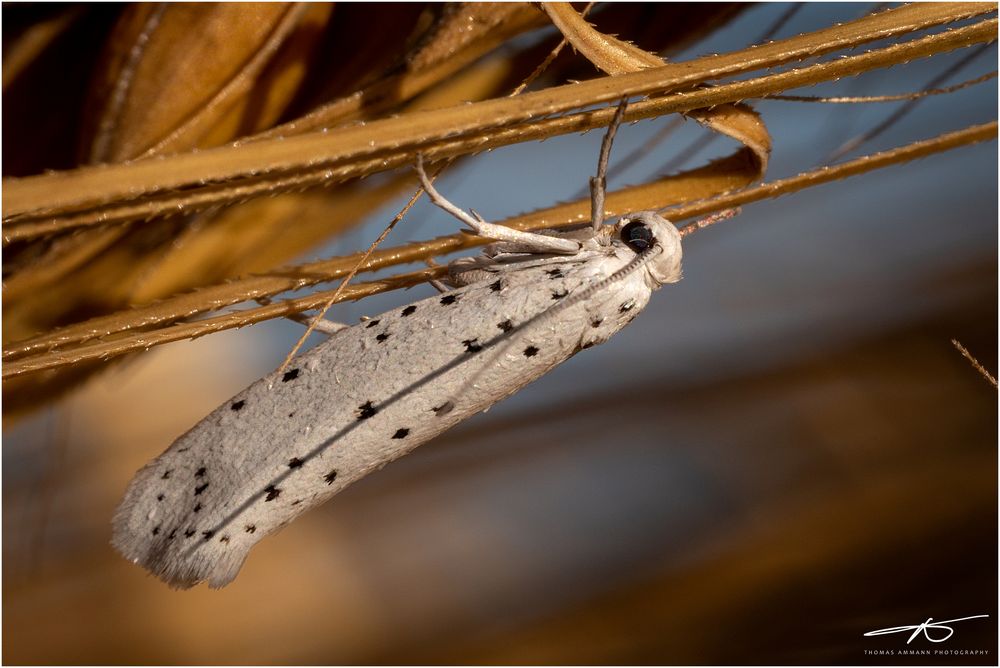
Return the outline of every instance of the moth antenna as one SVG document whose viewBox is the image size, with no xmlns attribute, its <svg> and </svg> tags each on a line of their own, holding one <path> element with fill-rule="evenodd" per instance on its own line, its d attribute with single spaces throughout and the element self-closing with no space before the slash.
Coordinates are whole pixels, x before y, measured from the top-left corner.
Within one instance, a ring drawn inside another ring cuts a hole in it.
<svg viewBox="0 0 1000 668">
<path fill-rule="evenodd" d="M 602 142 L 596 177 L 590 179 L 592 221 L 592 227 L 594 231 L 598 230 L 604 219 L 604 205 L 606 193 L 606 177 L 611 147 L 618 128 L 621 122 L 629 99 L 625 96 L 620 102 L 610 123 Z"/>
</svg>

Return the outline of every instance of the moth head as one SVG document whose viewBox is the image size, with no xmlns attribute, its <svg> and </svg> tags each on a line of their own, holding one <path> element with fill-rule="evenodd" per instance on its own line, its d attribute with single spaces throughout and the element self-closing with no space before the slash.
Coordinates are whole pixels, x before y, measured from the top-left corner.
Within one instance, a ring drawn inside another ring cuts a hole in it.
<svg viewBox="0 0 1000 668">
<path fill-rule="evenodd" d="M 681 277 L 681 262 L 682 254 L 680 233 L 672 223 L 652 211 L 643 211 L 624 215 L 617 223 L 614 232 L 618 240 L 636 253 L 640 253 L 657 244 L 662 248 L 661 252 L 653 257 L 645 266 L 653 280 L 658 284 L 678 282 Z"/>
</svg>

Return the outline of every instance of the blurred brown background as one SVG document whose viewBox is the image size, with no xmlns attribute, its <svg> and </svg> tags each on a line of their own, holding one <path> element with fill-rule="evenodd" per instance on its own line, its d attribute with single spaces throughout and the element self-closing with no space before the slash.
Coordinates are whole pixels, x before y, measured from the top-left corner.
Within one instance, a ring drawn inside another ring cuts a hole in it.
<svg viewBox="0 0 1000 668">
<path fill-rule="evenodd" d="M 279 363 L 301 330 L 281 321 L 161 347 L 106 370 L 61 400 L 5 426 L 3 450 L 3 658 L 6 663 L 218 663 L 943 664 L 997 664 L 997 393 L 949 344 L 956 337 L 993 373 L 997 368 L 997 148 L 990 142 L 749 207 L 737 218 L 686 240 L 684 281 L 659 291 L 646 313 L 607 345 L 583 353 L 514 397 L 358 484 L 256 548 L 235 583 L 222 590 L 173 591 L 117 556 L 108 544 L 110 515 L 133 472 L 219 403 Z M 584 185 L 596 161 L 599 132 L 503 149 L 471 159 L 442 177 L 441 192 L 492 220 L 568 198 Z M 756 104 L 776 139 L 770 179 L 808 169 L 833 148 L 892 113 L 886 106 L 829 107 L 768 101 Z M 861 152 L 875 151 L 996 117 L 996 84 L 991 83 L 929 101 Z M 917 90 L 965 54 L 949 54 L 806 93 L 883 94 Z M 750 44 L 788 9 L 784 4 L 735 10 L 724 27 L 673 56 L 682 59 Z M 865 652 L 907 649 L 904 635 L 864 638 L 869 630 L 980 614 L 991 618 L 958 623 L 947 644 L 914 640 L 909 649 L 984 651 L 983 655 L 886 656 Z M 776 35 L 783 37 L 856 17 L 873 5 L 804 6 Z M 681 133 L 611 183 L 612 188 L 646 179 L 699 135 L 688 123 Z M 372 239 L 401 203 L 394 200 L 314 256 L 353 251 Z M 396 242 L 451 232 L 455 225 L 422 201 L 399 230 Z M 346 322 L 431 293 L 425 287 L 336 307 L 332 317 Z M 669 119 L 622 128 L 611 163 L 649 140 Z M 4 135 L 34 97 L 4 87 Z M 91 8 L 81 16 L 96 41 L 117 17 Z M 17 162 L 4 146 L 4 175 L 74 163 Z M 996 61 L 995 45 L 955 81 L 988 71 Z M 4 40 L 17 24 L 4 6 Z M 723 141 L 697 161 L 732 151 Z M 526 33 L 525 40 L 550 38 L 552 29 Z"/>
</svg>

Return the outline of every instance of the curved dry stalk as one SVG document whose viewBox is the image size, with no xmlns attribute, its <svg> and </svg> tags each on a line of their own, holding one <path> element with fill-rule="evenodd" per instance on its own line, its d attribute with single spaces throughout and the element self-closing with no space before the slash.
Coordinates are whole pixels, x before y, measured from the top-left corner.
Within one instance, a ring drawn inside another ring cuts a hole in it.
<svg viewBox="0 0 1000 668">
<path fill-rule="evenodd" d="M 549 18 L 568 42 L 580 53 L 598 68 L 613 76 L 660 66 L 665 62 L 658 56 L 650 53 L 634 45 L 598 31 L 590 24 L 567 2 L 545 2 L 542 6 Z"/>
<path fill-rule="evenodd" d="M 597 31 L 568 3 L 545 3 L 544 8 L 556 26 L 568 41 L 595 66 L 610 75 L 614 76 L 662 66 L 665 62 L 658 56 L 614 37 Z M 771 138 L 765 126 L 754 111 L 745 105 L 733 104 L 724 104 L 705 109 L 692 109 L 685 114 L 713 131 L 735 139 L 753 151 L 757 162 L 758 178 L 762 178 L 766 171 L 771 149 Z"/>
<path fill-rule="evenodd" d="M 171 213 L 176 214 L 246 199 L 259 194 L 301 189 L 404 165 L 419 150 L 432 159 L 448 158 L 520 142 L 593 129 L 608 123 L 614 110 L 599 109 L 492 131 L 466 138 L 421 146 L 409 145 L 395 152 L 365 161 L 342 159 L 339 168 L 317 157 L 318 164 L 287 178 L 270 172 L 250 185 L 231 184 L 192 186 L 181 195 L 167 189 L 160 199 L 151 198 L 145 203 L 111 204 L 82 214 L 54 217 L 45 214 L 17 216 L 4 222 L 4 241 L 37 237 L 77 226 L 140 219 Z M 663 96 L 630 105 L 624 117 L 628 121 L 722 105 L 736 100 L 766 96 L 788 89 L 841 78 L 993 40 L 996 36 L 997 20 L 991 19 L 966 27 L 858 55 L 747 80 Z M 418 115 L 436 118 L 439 114 L 473 109 L 479 105 L 492 105 L 494 100 L 456 108 L 415 114 L 382 122 L 398 126 L 397 120 L 409 120 Z M 157 160 L 131 164 L 133 171 L 143 167 L 141 178 L 154 179 Z M 558 90 L 574 94 L 586 83 L 520 96 L 516 101 Z M 603 83 L 645 76 L 663 69 L 657 68 L 634 74 L 598 80 Z M 353 133 L 347 142 L 342 135 L 323 137 L 337 144 L 357 144 Z M 294 149 L 315 155 L 329 152 L 296 143 Z M 210 151 L 177 157 L 196 161 Z M 296 139 L 320 140 L 308 135 Z M 379 124 L 373 123 L 366 127 L 371 130 Z M 109 171 L 125 168 L 108 166 Z"/>
<path fill-rule="evenodd" d="M 325 291 L 290 300 L 271 303 L 257 308 L 234 312 L 213 318 L 190 323 L 183 323 L 148 332 L 131 333 L 114 339 L 87 344 L 68 350 L 55 351 L 4 365 L 4 378 L 95 360 L 105 361 L 129 352 L 145 350 L 157 345 L 188 339 L 298 313 L 319 307 L 328 300 L 334 291 Z M 438 278 L 446 272 L 447 267 L 437 267 L 391 277 L 376 281 L 345 286 L 340 295 L 340 301 L 354 300 L 385 291 L 409 287 Z"/>
<path fill-rule="evenodd" d="M 418 150 L 436 158 L 468 153 L 485 146 L 486 136 L 501 128 L 628 95 L 645 95 L 817 56 L 873 40 L 887 38 L 992 11 L 993 5 L 974 4 L 910 5 L 848 23 L 739 52 L 702 58 L 691 63 L 671 64 L 634 73 L 530 93 L 511 99 L 498 99 L 460 107 L 410 114 L 324 134 L 313 134 L 115 165 L 107 165 L 4 182 L 5 239 L 24 238 L 25 232 L 15 233 L 11 223 L 48 220 L 59 214 L 93 208 L 95 218 L 113 217 L 113 204 L 128 203 L 134 217 L 154 215 L 196 201 L 170 195 L 181 188 L 202 195 L 221 188 L 234 189 L 255 182 L 268 181 L 267 190 L 273 192 L 276 181 L 289 178 L 340 179 L 372 173 L 408 162 Z M 985 20 L 973 25 L 877 51 L 886 64 L 894 64 L 996 38 L 996 20 Z M 682 94 L 705 97 L 675 98 L 679 104 L 663 107 L 659 111 L 680 111 L 733 101 L 710 90 Z M 225 196 L 217 194 L 210 202 L 217 204 L 253 194 L 236 190 Z M 137 200 L 163 198 L 157 208 L 138 210 Z M 821 80 L 809 73 L 796 85 L 806 85 Z M 451 152 L 433 153 L 435 143 L 450 145 Z M 832 73 L 842 60 L 816 66 Z M 778 92 L 778 79 L 773 88 L 754 91 L 753 95 Z M 46 229 L 35 228 L 28 235 L 50 233 L 60 227 Z M 866 66 L 879 67 L 877 57 Z M 817 76 L 824 71 L 807 68 Z M 859 73 L 863 68 L 839 76 Z M 736 95 L 739 87 L 727 90 Z M 853 61 L 858 67 L 867 61 Z"/>
<path fill-rule="evenodd" d="M 4 224 L 4 243 L 49 235 L 55 232 L 91 225 L 104 225 L 178 215 L 244 201 L 256 196 L 281 192 L 293 192 L 320 185 L 329 185 L 356 175 L 408 165 L 407 157 L 413 152 L 409 149 L 390 158 L 378 158 L 365 162 L 358 162 L 346 168 L 323 168 L 283 178 L 272 177 L 245 185 L 234 186 L 226 184 L 199 188 L 195 194 L 170 192 L 159 198 L 151 198 L 137 204 L 115 204 L 78 214 L 62 215 L 32 223 L 29 217 Z M 609 109 L 601 109 L 485 133 L 481 136 L 426 146 L 422 151 L 430 159 L 447 159 L 526 141 L 544 139 L 556 135 L 583 132 L 607 125 L 614 111 Z M 627 122 L 683 110 L 695 102 L 677 104 L 677 98 L 670 97 L 636 103 L 630 106 L 625 116 Z"/>
<path fill-rule="evenodd" d="M 606 177 L 610 180 L 630 165 L 639 161 L 657 149 L 663 141 L 672 135 L 683 125 L 685 118 L 681 115 L 673 119 L 645 143 L 635 149 L 629 154 L 619 160 L 617 165 L 610 167 Z M 756 44 L 771 41 L 778 31 L 802 9 L 804 3 L 794 3 L 755 39 L 749 43 Z M 660 173 L 668 173 L 681 168 L 687 161 L 691 157 L 705 145 L 712 143 L 719 135 L 707 135 L 700 139 L 686 151 L 682 151 L 664 168 L 659 170 Z M 587 11 L 581 12 L 581 17 L 586 17 Z M 585 195 L 586 187 L 579 196 Z"/>
<path fill-rule="evenodd" d="M 725 209 L 735 208 L 759 200 L 775 198 L 817 185 L 865 173 L 877 169 L 907 162 L 951 149 L 997 138 L 998 121 L 972 126 L 956 131 L 942 134 L 928 140 L 917 141 L 898 148 L 865 156 L 832 166 L 825 166 L 791 177 L 762 184 L 757 187 L 707 200 L 664 209 L 658 211 L 673 219 L 685 219 Z"/>
<path fill-rule="evenodd" d="M 242 302 L 254 300 L 344 277 L 360 262 L 364 253 L 306 263 L 201 288 L 147 305 L 77 323 L 8 347 L 2 352 L 5 361 L 63 346 L 134 329 L 140 329 L 193 316 Z M 651 209 L 667 204 L 705 198 L 745 187 L 751 183 L 748 173 L 749 156 L 736 156 L 684 173 L 609 193 L 605 208 L 609 215 L 619 215 L 628 211 Z M 425 259 L 475 247 L 488 241 L 469 234 L 454 234 L 422 242 L 416 242 L 373 252 L 360 270 L 368 272 L 403 264 L 421 262 Z M 500 223 L 516 229 L 526 230 L 572 226 L 589 221 L 591 200 L 587 197 L 506 219 Z"/>
<path fill-rule="evenodd" d="M 550 52 L 536 68 L 511 92 L 510 96 L 512 97 L 520 94 L 547 69 L 569 42 L 564 37 Z M 591 10 L 596 2 L 589 2 L 585 8 L 581 11 L 581 16 L 585 17 Z"/>
<path fill-rule="evenodd" d="M 81 345 L 67 350 L 58 350 L 15 359 L 3 364 L 3 378 L 9 378 L 92 360 L 104 360 L 157 345 L 242 326 L 316 307 L 329 299 L 331 292 L 326 292 L 191 323 L 180 324 L 149 332 L 123 333 L 110 340 Z M 928 140 L 915 142 L 899 148 L 863 157 L 830 167 L 825 167 L 735 193 L 671 208 L 665 212 L 672 219 L 681 220 L 791 193 L 809 187 L 913 160 L 947 150 L 997 138 L 997 121 L 943 134 Z M 446 268 L 435 268 L 346 287 L 340 297 L 341 301 L 352 300 L 399 287 L 406 287 L 438 276 Z M 443 252 L 454 250 L 453 246 L 473 242 L 446 236 L 433 241 L 429 245 L 441 243 Z M 579 220 L 586 220 L 586 202 L 582 202 L 584 210 Z M 390 253 L 401 249 L 389 249 L 381 252 Z M 435 254 L 432 249 L 424 258 Z M 21 348 L 31 347 L 30 341 Z"/>
</svg>

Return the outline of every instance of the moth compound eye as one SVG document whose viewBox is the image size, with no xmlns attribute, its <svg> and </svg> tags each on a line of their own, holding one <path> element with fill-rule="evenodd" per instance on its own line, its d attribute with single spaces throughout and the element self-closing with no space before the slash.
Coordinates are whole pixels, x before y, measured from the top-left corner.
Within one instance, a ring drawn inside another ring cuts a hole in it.
<svg viewBox="0 0 1000 668">
<path fill-rule="evenodd" d="M 652 230 L 644 223 L 636 221 L 627 224 L 623 227 L 620 233 L 622 241 L 626 243 L 629 247 L 638 253 L 644 251 L 652 246 L 655 239 Z"/>
</svg>

